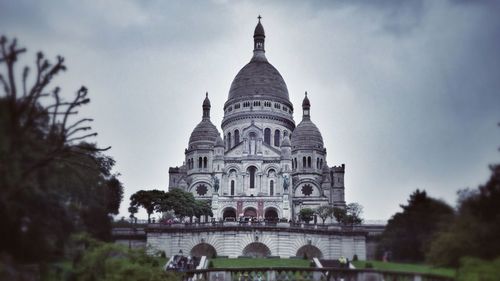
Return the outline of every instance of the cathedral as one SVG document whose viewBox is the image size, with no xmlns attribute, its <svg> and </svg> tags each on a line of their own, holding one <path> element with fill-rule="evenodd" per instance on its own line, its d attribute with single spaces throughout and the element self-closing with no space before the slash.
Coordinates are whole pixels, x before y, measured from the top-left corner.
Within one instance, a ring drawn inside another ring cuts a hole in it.
<svg viewBox="0 0 500 281">
<path fill-rule="evenodd" d="M 327 153 L 320 130 L 311 120 L 311 105 L 306 92 L 302 104 L 302 119 L 297 126 L 293 118 L 294 106 L 290 100 L 286 83 L 276 68 L 270 64 L 265 54 L 265 33 L 260 18 L 254 32 L 253 58 L 236 75 L 231 85 L 227 100 L 224 105 L 224 115 L 221 126 L 222 137 L 217 127 L 210 120 L 211 105 L 208 94 L 202 104 L 202 120 L 192 131 L 185 153 L 185 160 L 182 166 L 169 168 L 169 188 L 179 188 L 192 193 L 198 199 L 211 200 L 213 215 L 216 220 L 236 220 L 249 217 L 274 221 L 282 219 L 296 221 L 300 210 L 306 208 L 314 209 L 323 205 L 345 207 L 344 192 L 344 179 L 345 165 L 329 167 L 326 161 Z"/>
</svg>

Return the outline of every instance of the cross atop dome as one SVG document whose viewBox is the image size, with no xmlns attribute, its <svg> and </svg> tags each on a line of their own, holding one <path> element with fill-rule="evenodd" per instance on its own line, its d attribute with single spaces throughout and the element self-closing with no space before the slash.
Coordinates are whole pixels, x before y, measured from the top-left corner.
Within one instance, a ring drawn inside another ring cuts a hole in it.
<svg viewBox="0 0 500 281">
<path fill-rule="evenodd" d="M 302 103 L 303 113 L 303 118 L 309 118 L 310 116 L 310 102 L 307 96 L 307 90 L 305 93 L 305 96 Z"/>
<path fill-rule="evenodd" d="M 208 97 L 208 92 L 206 92 L 206 97 L 202 105 L 203 111 L 203 118 L 205 119 L 209 119 L 210 117 L 210 111 L 211 105 L 210 101 Z"/>
<path fill-rule="evenodd" d="M 259 51 L 263 52 L 265 51 L 264 48 L 265 34 L 263 26 L 261 23 L 261 20 L 262 18 L 259 14 L 258 18 L 258 22 L 254 32 L 254 53 L 255 51 Z"/>
</svg>

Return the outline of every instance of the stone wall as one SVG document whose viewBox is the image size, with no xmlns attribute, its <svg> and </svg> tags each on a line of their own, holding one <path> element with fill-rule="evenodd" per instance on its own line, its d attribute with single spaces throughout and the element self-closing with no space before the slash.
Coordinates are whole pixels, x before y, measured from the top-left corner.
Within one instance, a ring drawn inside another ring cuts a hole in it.
<svg viewBox="0 0 500 281">
<path fill-rule="evenodd" d="M 164 251 L 167 256 L 172 256 L 181 252 L 188 256 L 194 247 L 200 244 L 213 246 L 218 256 L 238 257 L 252 251 L 248 248 L 255 247 L 256 250 L 267 247 L 271 256 L 279 256 L 283 258 L 296 257 L 298 250 L 302 248 L 301 254 L 305 249 L 320 250 L 323 259 L 336 259 L 343 255 L 350 259 L 356 254 L 360 260 L 366 260 L 366 232 L 360 231 L 349 231 L 320 229 L 309 229 L 289 227 L 262 228 L 238 226 L 234 227 L 203 228 L 190 229 L 181 227 L 177 228 L 150 228 L 147 232 L 147 243 L 153 253 L 159 250 Z"/>
</svg>

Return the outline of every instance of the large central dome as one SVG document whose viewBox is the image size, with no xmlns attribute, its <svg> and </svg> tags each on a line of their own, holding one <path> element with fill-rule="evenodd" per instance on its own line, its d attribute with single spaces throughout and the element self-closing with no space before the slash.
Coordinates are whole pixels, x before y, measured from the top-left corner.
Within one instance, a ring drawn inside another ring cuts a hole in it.
<svg viewBox="0 0 500 281">
<path fill-rule="evenodd" d="M 289 102 L 289 96 L 286 84 L 282 77 L 276 68 L 270 64 L 267 60 L 255 59 L 255 58 L 241 69 L 234 79 L 231 85 L 228 99 L 233 100 L 246 99 L 254 97 L 260 97 L 258 98 L 266 97 L 278 99 Z"/>
<path fill-rule="evenodd" d="M 251 61 L 240 70 L 234 79 L 231 85 L 228 98 L 226 105 L 228 105 L 235 101 L 261 99 L 275 100 L 292 106 L 289 99 L 288 89 L 284 80 L 280 73 L 274 66 L 270 64 L 265 56 L 264 42 L 265 36 L 264 29 L 259 20 L 254 32 L 254 53 Z"/>
</svg>

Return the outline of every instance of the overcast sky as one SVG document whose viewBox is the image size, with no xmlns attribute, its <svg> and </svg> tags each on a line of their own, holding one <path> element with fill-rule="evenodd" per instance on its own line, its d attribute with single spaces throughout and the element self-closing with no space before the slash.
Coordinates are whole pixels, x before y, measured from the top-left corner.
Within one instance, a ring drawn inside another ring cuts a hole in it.
<svg viewBox="0 0 500 281">
<path fill-rule="evenodd" d="M 100 146 L 113 146 L 109 153 L 117 162 L 115 168 L 126 188 L 121 210 L 126 217 L 130 194 L 141 189 L 166 189 L 168 185 L 168 167 L 182 165 L 189 135 L 201 118 L 201 105 L 207 90 L 212 104 L 212 121 L 219 129 L 230 85 L 235 75 L 252 57 L 253 31 L 260 13 L 266 33 L 266 56 L 285 78 L 295 111 L 295 124 L 301 121 L 301 102 L 306 89 L 310 99 L 312 120 L 321 130 L 328 155 L 328 166 L 346 164 L 346 201 L 362 203 L 366 219 L 388 219 L 416 188 L 424 189 L 432 196 L 455 204 L 456 190 L 484 183 L 489 175 L 488 164 L 499 163 L 500 129 L 497 124 L 500 120 L 500 1 L 275 1 L 50 1 L 0 0 L 0 34 L 18 38 L 21 45 L 28 47 L 25 63 L 33 64 L 36 51 L 41 50 L 51 57 L 61 53 L 66 59 L 68 71 L 54 81 L 69 98 L 82 85 L 88 87 L 92 102 L 81 113 L 96 120 L 92 126 L 99 135 L 96 140 Z"/>
</svg>

